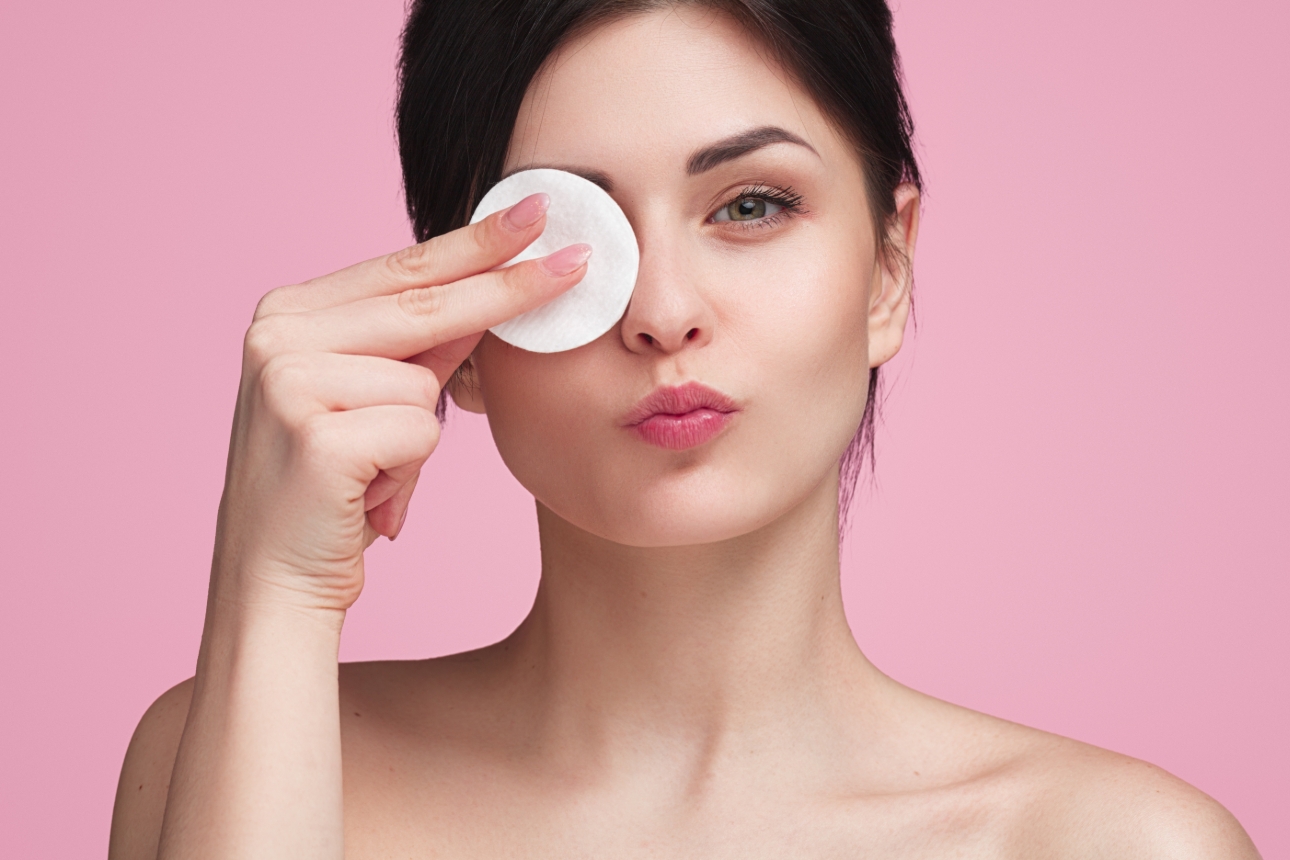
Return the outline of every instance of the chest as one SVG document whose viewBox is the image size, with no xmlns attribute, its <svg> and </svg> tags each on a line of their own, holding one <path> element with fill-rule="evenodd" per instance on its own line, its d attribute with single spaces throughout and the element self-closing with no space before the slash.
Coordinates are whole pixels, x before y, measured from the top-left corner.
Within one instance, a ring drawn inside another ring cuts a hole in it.
<svg viewBox="0 0 1290 860">
<path fill-rule="evenodd" d="M 1016 850 L 1015 827 L 1006 807 L 974 792 L 943 792 L 922 796 L 875 797 L 814 795 L 790 789 L 791 779 L 777 781 L 772 773 L 763 784 L 729 792 L 687 791 L 684 785 L 661 790 L 653 779 L 590 780 L 575 774 L 550 774 L 487 758 L 442 756 L 432 765 L 419 759 L 346 764 L 346 858 L 566 858 L 701 858 L 705 860 L 781 858 L 1005 858 L 1025 855 Z"/>
</svg>

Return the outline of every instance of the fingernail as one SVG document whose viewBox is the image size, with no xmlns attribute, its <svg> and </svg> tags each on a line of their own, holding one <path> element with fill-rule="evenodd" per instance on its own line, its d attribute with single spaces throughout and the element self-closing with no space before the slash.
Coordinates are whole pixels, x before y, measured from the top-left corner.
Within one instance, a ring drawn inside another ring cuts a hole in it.
<svg viewBox="0 0 1290 860">
<path fill-rule="evenodd" d="M 502 218 L 502 223 L 513 232 L 517 232 L 526 228 L 537 222 L 545 213 L 549 207 L 550 199 L 546 193 L 536 193 L 530 195 L 511 207 Z"/>
<path fill-rule="evenodd" d="M 389 539 L 392 542 L 398 537 L 401 532 L 407 517 L 408 509 L 405 507 L 400 519 L 399 524 L 394 533 Z"/>
<path fill-rule="evenodd" d="M 586 263 L 592 252 L 591 245 L 580 243 L 564 248 L 548 256 L 541 261 L 541 267 L 547 274 L 558 277 L 567 275 L 575 271 Z"/>
</svg>

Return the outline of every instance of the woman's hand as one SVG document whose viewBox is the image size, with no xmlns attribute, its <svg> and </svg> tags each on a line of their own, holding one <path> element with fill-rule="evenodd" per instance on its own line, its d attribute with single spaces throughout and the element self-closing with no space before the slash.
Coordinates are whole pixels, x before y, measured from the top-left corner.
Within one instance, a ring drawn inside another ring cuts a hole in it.
<svg viewBox="0 0 1290 860">
<path fill-rule="evenodd" d="M 485 220 L 400 252 L 300 285 L 277 289 L 262 299 L 245 341 L 243 369 L 219 521 L 207 616 L 194 682 L 176 690 L 187 701 L 161 710 L 186 721 L 176 748 L 177 726 L 140 728 L 123 769 L 130 782 L 153 766 L 167 788 L 163 809 L 130 790 L 114 815 L 112 857 L 245 857 L 340 858 L 344 855 L 342 762 L 337 654 L 343 616 L 363 587 L 363 552 L 378 535 L 397 535 L 420 469 L 435 447 L 440 430 L 434 412 L 441 388 L 488 328 L 550 300 L 581 280 L 590 248 L 575 245 L 544 258 L 493 271 L 539 237 L 545 225 L 546 195 L 535 195 Z"/>
<path fill-rule="evenodd" d="M 303 284 L 276 289 L 262 298 L 245 340 L 242 374 L 217 533 L 211 598 L 241 604 L 268 601 L 310 609 L 345 610 L 355 601 L 363 586 L 363 552 L 378 535 L 397 536 L 421 468 L 437 444 L 440 428 L 434 412 L 441 388 L 488 328 L 548 301 L 581 280 L 590 248 L 574 245 L 548 257 L 493 271 L 535 240 L 545 227 L 546 195 L 534 195 L 487 219 L 399 252 Z"/>
<path fill-rule="evenodd" d="M 112 858 L 246 857 L 339 858 L 344 856 L 342 759 L 337 656 L 343 617 L 363 586 L 363 552 L 378 535 L 397 535 L 420 469 L 435 447 L 440 429 L 434 413 L 440 389 L 488 328 L 550 300 L 581 280 L 590 248 L 573 245 L 545 258 L 494 271 L 536 239 L 545 227 L 546 195 L 535 195 L 485 220 L 400 252 L 300 285 L 275 290 L 262 299 L 245 341 L 243 369 L 218 528 L 207 615 L 194 681 L 168 693 L 156 719 L 140 723 L 122 773 L 128 784 L 166 784 L 165 795 L 132 790 L 120 795 L 113 818 Z"/>
</svg>

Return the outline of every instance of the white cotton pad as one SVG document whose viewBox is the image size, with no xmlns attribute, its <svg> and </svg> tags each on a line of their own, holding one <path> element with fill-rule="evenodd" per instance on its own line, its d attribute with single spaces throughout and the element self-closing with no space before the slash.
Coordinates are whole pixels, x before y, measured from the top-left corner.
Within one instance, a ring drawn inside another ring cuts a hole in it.
<svg viewBox="0 0 1290 860">
<path fill-rule="evenodd" d="M 623 211 L 607 193 L 591 181 L 563 170 L 533 169 L 515 173 L 497 184 L 484 195 L 471 220 L 472 224 L 535 193 L 544 192 L 551 198 L 544 232 L 531 245 L 505 265 L 542 257 L 572 244 L 585 243 L 593 247 L 585 276 L 577 285 L 550 302 L 491 328 L 493 333 L 506 342 L 531 352 L 550 353 L 573 349 L 595 340 L 613 327 L 625 312 L 635 285 L 639 264 L 639 250 L 634 233 Z"/>
</svg>

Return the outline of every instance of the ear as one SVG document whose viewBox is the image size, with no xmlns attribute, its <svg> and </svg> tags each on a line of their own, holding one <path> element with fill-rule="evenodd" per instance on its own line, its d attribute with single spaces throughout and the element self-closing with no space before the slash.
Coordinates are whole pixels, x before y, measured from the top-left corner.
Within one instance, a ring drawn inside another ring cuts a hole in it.
<svg viewBox="0 0 1290 860">
<path fill-rule="evenodd" d="M 901 183 L 895 191 L 896 210 L 887 227 L 887 246 L 879 248 L 872 287 L 868 323 L 869 367 L 877 367 L 894 357 L 901 347 L 911 306 L 912 266 L 920 219 L 920 193 L 911 183 Z"/>
<path fill-rule="evenodd" d="M 467 357 L 449 379 L 445 387 L 455 404 L 461 409 L 478 414 L 485 414 L 486 410 L 482 393 L 472 358 Z"/>
</svg>

